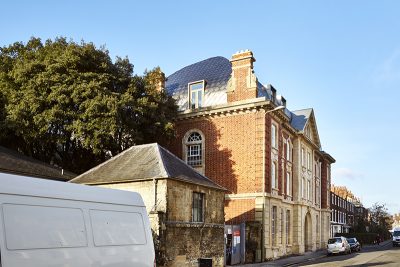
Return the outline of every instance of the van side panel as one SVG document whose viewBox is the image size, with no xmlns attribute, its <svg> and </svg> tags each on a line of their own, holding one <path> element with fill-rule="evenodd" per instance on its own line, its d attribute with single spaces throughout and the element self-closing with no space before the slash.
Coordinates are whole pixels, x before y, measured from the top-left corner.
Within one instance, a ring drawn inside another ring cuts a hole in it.
<svg viewBox="0 0 400 267">
<path fill-rule="evenodd" d="M 53 207 L 9 204 L 2 204 L 3 211 L 4 225 L 6 240 L 6 246 L 8 250 L 17 250 L 72 247 L 85 247 L 88 245 L 85 224 L 82 210 L 74 208 Z"/>
<path fill-rule="evenodd" d="M 56 266 L 71 267 L 96 267 L 100 266 L 137 267 L 148 267 L 153 266 L 154 250 L 150 226 L 145 207 L 141 206 L 121 205 L 79 201 L 4 194 L 0 194 L 0 243 L 2 267 L 52 267 Z"/>
</svg>

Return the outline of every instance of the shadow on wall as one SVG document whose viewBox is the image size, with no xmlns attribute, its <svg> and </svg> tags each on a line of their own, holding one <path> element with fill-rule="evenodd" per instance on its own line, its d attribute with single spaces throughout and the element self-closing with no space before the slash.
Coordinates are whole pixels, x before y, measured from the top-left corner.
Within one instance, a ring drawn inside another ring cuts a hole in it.
<svg viewBox="0 0 400 267">
<path fill-rule="evenodd" d="M 176 131 L 175 138 L 163 145 L 174 154 L 185 161 L 184 152 L 184 147 L 187 140 L 184 140 L 186 134 L 190 131 L 198 131 L 202 133 L 204 138 L 204 152 L 205 176 L 207 177 L 219 185 L 229 190 L 225 193 L 233 193 L 237 192 L 237 177 L 234 172 L 233 166 L 234 168 L 235 163 L 232 159 L 232 154 L 231 150 L 220 145 L 227 140 L 221 141 L 221 133 L 224 129 L 224 126 L 219 126 L 211 120 L 204 118 L 204 119 L 180 121 L 176 122 Z M 229 136 L 230 133 L 224 133 L 224 137 Z"/>
</svg>

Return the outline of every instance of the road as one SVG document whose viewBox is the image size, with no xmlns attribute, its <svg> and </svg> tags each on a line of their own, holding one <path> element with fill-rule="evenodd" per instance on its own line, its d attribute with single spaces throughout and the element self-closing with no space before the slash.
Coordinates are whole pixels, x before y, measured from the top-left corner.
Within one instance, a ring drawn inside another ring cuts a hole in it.
<svg viewBox="0 0 400 267">
<path fill-rule="evenodd" d="M 292 265 L 290 266 L 333 266 L 337 267 L 364 266 L 400 266 L 400 247 L 392 247 L 391 241 L 390 242 L 380 246 L 376 245 L 363 248 L 361 252 L 351 253 L 353 254 L 348 255 L 326 256 L 321 258 L 312 260 L 304 263 Z"/>
</svg>

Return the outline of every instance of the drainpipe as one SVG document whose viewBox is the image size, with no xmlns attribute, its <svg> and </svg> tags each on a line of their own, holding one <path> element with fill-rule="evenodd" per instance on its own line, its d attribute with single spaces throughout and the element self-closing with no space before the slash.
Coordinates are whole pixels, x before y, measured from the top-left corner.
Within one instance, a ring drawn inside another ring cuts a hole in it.
<svg viewBox="0 0 400 267">
<path fill-rule="evenodd" d="M 265 256 L 265 232 L 266 234 L 265 227 L 265 193 L 266 189 L 265 185 L 266 179 L 265 175 L 266 167 L 265 169 L 266 160 L 265 162 L 266 154 L 266 129 L 267 131 L 266 122 L 266 112 L 264 112 L 264 126 L 263 145 L 263 150 L 262 148 L 263 154 L 263 171 L 262 196 L 262 200 L 263 198 L 262 205 L 262 226 L 261 231 L 262 229 L 261 248 L 261 262 L 264 262 Z"/>
</svg>

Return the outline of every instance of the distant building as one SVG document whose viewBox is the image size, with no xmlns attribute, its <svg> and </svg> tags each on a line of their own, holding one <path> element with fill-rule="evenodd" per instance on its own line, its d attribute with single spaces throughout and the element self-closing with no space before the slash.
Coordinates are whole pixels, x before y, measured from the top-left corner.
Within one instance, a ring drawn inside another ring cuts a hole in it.
<svg viewBox="0 0 400 267">
<path fill-rule="evenodd" d="M 369 210 L 363 206 L 361 202 L 356 202 L 355 205 L 355 228 L 357 229 L 361 229 L 358 231 L 364 231 L 364 230 L 368 232 L 369 230 Z"/>
<path fill-rule="evenodd" d="M 148 144 L 131 147 L 107 161 L 76 177 L 70 182 L 138 192 L 142 195 L 148 212 L 154 235 L 154 240 L 156 247 L 157 266 L 198 266 L 201 261 L 212 261 L 212 266 L 224 266 L 224 199 L 225 189 L 198 172 L 164 148 L 156 144 Z"/>
<path fill-rule="evenodd" d="M 24 155 L 16 151 L 0 146 L 0 172 L 20 175 L 62 181 L 67 181 L 77 176 L 76 174 L 66 171 L 59 167 L 54 166 Z"/>
<path fill-rule="evenodd" d="M 396 213 L 398 214 L 394 214 L 393 217 L 393 228 L 398 227 L 400 227 L 400 213 Z"/>
<path fill-rule="evenodd" d="M 333 192 L 330 193 L 331 205 L 330 203 L 331 211 L 331 227 L 330 236 L 333 237 L 339 233 L 348 233 L 354 230 L 355 222 L 355 205 L 350 201 L 340 196 Z"/>
</svg>

